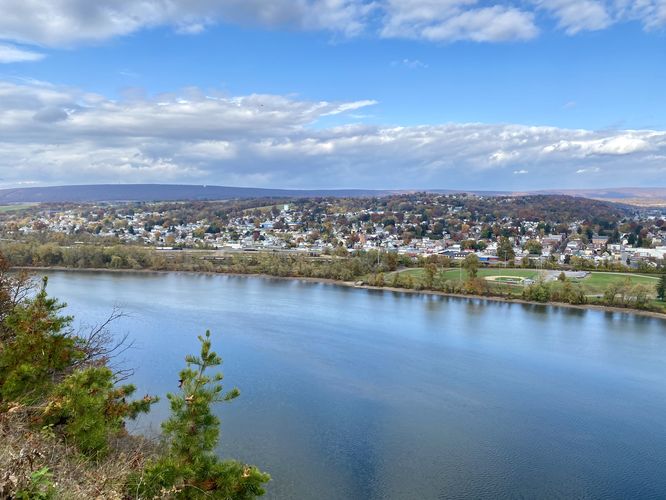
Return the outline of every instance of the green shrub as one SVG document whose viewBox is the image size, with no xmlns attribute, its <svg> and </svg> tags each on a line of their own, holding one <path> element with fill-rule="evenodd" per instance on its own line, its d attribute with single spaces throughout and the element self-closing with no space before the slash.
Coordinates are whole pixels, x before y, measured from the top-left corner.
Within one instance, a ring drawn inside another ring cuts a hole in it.
<svg viewBox="0 0 666 500">
<path fill-rule="evenodd" d="M 551 298 L 551 291 L 550 286 L 542 281 L 539 281 L 535 283 L 526 287 L 523 291 L 522 295 L 523 299 L 532 301 L 541 302 L 548 302 Z"/>
<path fill-rule="evenodd" d="M 28 486 L 25 488 L 18 491 L 14 494 L 13 498 L 17 500 L 50 500 L 56 498 L 56 491 L 55 486 L 52 480 L 52 475 L 48 467 L 43 467 L 31 473 Z"/>
</svg>

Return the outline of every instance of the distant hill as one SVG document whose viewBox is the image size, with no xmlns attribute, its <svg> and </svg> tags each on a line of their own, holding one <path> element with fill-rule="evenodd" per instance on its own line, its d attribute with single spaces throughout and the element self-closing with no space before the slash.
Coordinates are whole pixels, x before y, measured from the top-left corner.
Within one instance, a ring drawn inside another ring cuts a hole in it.
<svg viewBox="0 0 666 500">
<path fill-rule="evenodd" d="M 626 188 L 609 188 L 587 189 L 565 189 L 543 190 L 537 192 L 540 194 L 560 194 L 593 198 L 608 198 L 615 199 L 638 198 L 662 198 L 666 197 L 666 188 Z"/>
<path fill-rule="evenodd" d="M 52 203 L 57 202 L 141 201 L 226 200 L 231 199 L 315 197 L 349 197 L 380 196 L 418 191 L 426 191 L 445 194 L 464 192 L 488 196 L 519 196 L 543 194 L 560 194 L 636 205 L 653 206 L 666 206 L 666 188 L 624 188 L 602 189 L 561 189 L 517 192 L 497 191 L 438 189 L 395 190 L 345 189 L 300 190 L 296 189 L 274 189 L 224 186 L 160 184 L 101 184 L 99 185 L 75 185 L 5 189 L 0 190 L 0 204 L 40 202 Z"/>
<path fill-rule="evenodd" d="M 611 188 L 607 189 L 575 189 L 553 190 L 547 190 L 529 193 L 532 194 L 560 194 L 594 199 L 621 203 L 638 206 L 666 206 L 666 188 Z"/>
<path fill-rule="evenodd" d="M 243 199 L 254 198 L 319 197 L 324 196 L 345 197 L 377 196 L 389 193 L 385 191 L 348 189 L 326 190 L 306 190 L 272 189 L 238 187 L 193 185 L 147 184 L 105 184 L 101 185 L 76 185 L 6 189 L 0 190 L 0 204 L 35 202 L 85 202 L 108 201 L 166 201 Z"/>
</svg>

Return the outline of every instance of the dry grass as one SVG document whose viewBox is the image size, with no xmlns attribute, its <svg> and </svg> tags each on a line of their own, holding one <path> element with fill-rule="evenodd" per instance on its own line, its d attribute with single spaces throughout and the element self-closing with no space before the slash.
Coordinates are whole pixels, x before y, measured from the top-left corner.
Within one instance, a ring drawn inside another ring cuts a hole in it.
<svg viewBox="0 0 666 500">
<path fill-rule="evenodd" d="M 48 428 L 39 430 L 29 426 L 30 412 L 24 408 L 16 407 L 0 415 L 0 499 L 12 498 L 16 492 L 30 487 L 32 474 L 47 466 L 55 489 L 55 497 L 65 499 L 119 499 L 127 498 L 123 491 L 129 474 L 141 468 L 147 459 L 155 456 L 158 447 L 155 443 L 145 438 L 124 433 L 112 440 L 109 453 L 105 457 L 95 460 L 81 455 L 74 446 L 70 445 Z"/>
</svg>

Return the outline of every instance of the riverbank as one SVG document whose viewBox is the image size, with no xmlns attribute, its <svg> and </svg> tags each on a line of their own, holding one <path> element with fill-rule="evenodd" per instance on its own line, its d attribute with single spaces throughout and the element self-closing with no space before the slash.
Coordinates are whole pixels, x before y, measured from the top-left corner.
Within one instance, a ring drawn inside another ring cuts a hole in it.
<svg viewBox="0 0 666 500">
<path fill-rule="evenodd" d="M 38 266 L 32 267 L 18 266 L 14 268 L 29 271 L 95 272 L 120 273 L 141 273 L 172 274 L 176 273 L 206 275 L 219 275 L 243 277 L 255 277 L 267 279 L 293 280 L 337 286 L 379 291 L 437 296 L 467 299 L 481 300 L 528 305 L 536 305 L 562 307 L 584 310 L 593 310 L 610 313 L 623 313 L 666 320 L 666 314 L 658 312 L 625 307 L 609 306 L 598 304 L 572 304 L 552 301 L 546 302 L 531 301 L 517 298 L 489 295 L 462 294 L 423 289 L 419 290 L 386 286 L 374 286 L 356 281 L 346 281 L 324 278 L 320 278 L 289 276 L 278 276 L 262 273 L 248 273 L 178 270 L 123 269 L 93 268 L 74 268 L 59 266 Z"/>
</svg>

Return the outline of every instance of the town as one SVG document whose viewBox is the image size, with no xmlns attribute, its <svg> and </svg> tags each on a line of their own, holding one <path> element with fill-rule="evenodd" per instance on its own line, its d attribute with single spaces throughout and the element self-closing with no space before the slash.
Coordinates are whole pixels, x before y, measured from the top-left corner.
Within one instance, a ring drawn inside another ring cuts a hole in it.
<svg viewBox="0 0 666 500">
<path fill-rule="evenodd" d="M 663 267 L 666 256 L 666 209 L 635 207 L 567 196 L 484 197 L 465 194 L 449 195 L 414 193 L 373 198 L 262 199 L 200 202 L 157 203 L 36 204 L 3 211 L 0 215 L 0 232 L 5 240 L 33 240 L 71 245 L 82 245 L 91 242 L 148 246 L 164 252 L 186 249 L 216 250 L 221 253 L 266 251 L 312 255 L 344 255 L 356 251 L 380 251 L 413 257 L 444 256 L 460 262 L 473 253 L 485 264 L 566 265 L 573 267 L 624 266 L 645 271 Z"/>
</svg>

